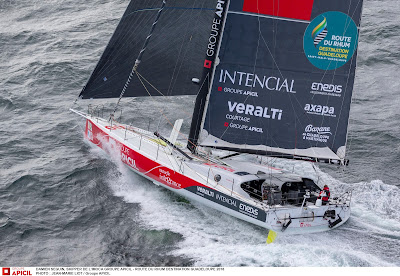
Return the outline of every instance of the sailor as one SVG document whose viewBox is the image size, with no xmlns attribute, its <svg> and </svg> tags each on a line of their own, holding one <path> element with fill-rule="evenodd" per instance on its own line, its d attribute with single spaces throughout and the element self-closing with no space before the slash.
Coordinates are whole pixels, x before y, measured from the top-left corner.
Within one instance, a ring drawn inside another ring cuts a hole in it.
<svg viewBox="0 0 400 276">
<path fill-rule="evenodd" d="M 326 185 L 325 184 L 323 189 L 320 193 L 318 197 L 319 200 L 322 196 L 322 204 L 325 205 L 329 203 L 329 199 L 330 195 L 329 187 Z"/>
</svg>

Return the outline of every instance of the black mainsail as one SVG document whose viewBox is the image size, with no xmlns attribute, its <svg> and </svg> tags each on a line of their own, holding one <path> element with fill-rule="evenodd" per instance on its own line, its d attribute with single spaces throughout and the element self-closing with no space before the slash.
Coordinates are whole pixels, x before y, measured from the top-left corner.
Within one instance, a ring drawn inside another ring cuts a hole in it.
<svg viewBox="0 0 400 276">
<path fill-rule="evenodd" d="M 350 106 L 355 74 L 358 38 L 362 6 L 362 0 L 357 1 L 341 0 L 331 1 L 309 0 L 237 0 L 230 3 L 219 53 L 219 62 L 215 69 L 202 122 L 198 123 L 200 131 L 199 136 L 189 137 L 193 141 L 199 140 L 198 145 L 241 152 L 273 155 L 311 160 L 326 160 L 336 162 L 344 160 Z"/>
<path fill-rule="evenodd" d="M 202 64 L 207 46 L 206 42 L 210 31 L 210 26 L 215 9 L 216 0 L 198 0 L 194 1 L 176 0 L 168 0 L 156 28 L 153 33 L 138 71 L 143 77 L 151 82 L 145 89 L 136 76 L 134 77 L 124 93 L 124 97 L 151 96 L 169 95 L 196 95 L 199 87 L 192 83 L 192 78 L 199 78 L 202 74 Z M 141 50 L 163 1 L 159 0 L 131 0 L 118 26 L 92 74 L 79 96 L 84 99 L 97 98 L 118 98 Z"/>
<path fill-rule="evenodd" d="M 193 1 L 169 0 L 152 35 L 138 71 L 142 77 L 152 83 L 146 87 L 134 76 L 123 97 L 186 95 L 198 95 L 192 121 L 188 147 L 194 152 L 197 145 L 247 153 L 263 154 L 316 161 L 344 161 L 346 144 L 349 113 L 355 74 L 358 39 L 363 1 L 279 0 L 199 0 Z M 93 73 L 80 94 L 80 98 L 118 98 L 141 50 L 163 1 L 159 0 L 131 0 L 129 5 Z M 193 86 L 192 79 L 201 77 L 200 86 Z"/>
</svg>

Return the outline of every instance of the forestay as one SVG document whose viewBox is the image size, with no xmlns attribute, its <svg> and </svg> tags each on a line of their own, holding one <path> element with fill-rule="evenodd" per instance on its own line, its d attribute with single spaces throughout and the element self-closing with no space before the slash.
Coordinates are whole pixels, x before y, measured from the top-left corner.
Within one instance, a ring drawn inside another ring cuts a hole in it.
<svg viewBox="0 0 400 276">
<path fill-rule="evenodd" d="M 219 54 L 219 63 L 216 67 L 199 138 L 200 145 L 242 152 L 296 157 L 312 160 L 322 159 L 331 160 L 344 160 L 350 106 L 355 74 L 358 38 L 362 6 L 362 1 L 340 0 L 333 1 L 303 0 L 237 0 L 230 3 Z"/>
<path fill-rule="evenodd" d="M 141 76 L 148 80 L 152 85 L 147 84 L 147 92 L 136 76 L 132 80 L 123 97 L 150 96 L 161 96 L 160 92 L 164 95 L 197 95 L 198 87 L 191 82 L 192 78 L 201 76 L 203 60 L 207 45 L 205 42 L 208 37 L 211 23 L 215 8 L 215 0 L 198 0 L 194 1 L 178 0 L 168 0 L 166 5 L 151 38 L 138 70 Z M 118 98 L 126 82 L 155 19 L 162 2 L 161 0 L 132 0 L 126 10 L 118 26 L 88 82 L 80 94 L 83 99 L 96 98 Z"/>
</svg>

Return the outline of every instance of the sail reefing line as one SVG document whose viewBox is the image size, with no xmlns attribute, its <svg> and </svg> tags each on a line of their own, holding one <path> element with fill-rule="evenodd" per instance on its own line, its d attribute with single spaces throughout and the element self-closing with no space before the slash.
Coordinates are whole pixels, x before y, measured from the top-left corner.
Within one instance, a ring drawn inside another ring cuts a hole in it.
<svg viewBox="0 0 400 276">
<path fill-rule="evenodd" d="M 260 18 L 262 17 L 266 18 L 297 22 L 304 23 L 309 23 L 309 21 L 300 20 L 294 19 L 288 19 L 281 17 L 261 15 L 259 14 L 256 15 L 249 13 L 230 11 L 226 14 L 236 14 L 256 17 L 258 22 L 258 36 L 259 36 L 257 44 L 259 45 L 260 39 L 261 38 L 271 57 L 274 64 L 282 79 L 285 79 L 276 61 L 272 52 L 261 31 L 261 25 Z M 249 149 L 248 153 L 253 153 L 263 155 L 268 155 L 273 156 L 273 154 L 277 154 L 270 151 L 266 150 L 264 154 L 263 150 L 259 151 L 254 151 Z M 259 49 L 259 46 L 257 46 L 256 55 L 253 66 L 253 73 L 255 76 L 254 83 L 256 82 L 257 76 L 255 73 L 255 70 L 257 62 L 257 57 Z M 204 124 L 205 115 L 207 111 L 207 107 L 209 99 L 208 96 L 206 102 L 206 107 L 202 121 L 202 124 Z M 219 136 L 220 140 L 225 135 L 229 128 L 226 128 L 224 132 Z M 302 159 L 294 153 L 293 153 L 291 159 Z M 269 138 L 275 143 L 273 137 L 267 133 L 267 139 Z M 294 109 L 293 103 L 291 97 L 289 97 L 293 111 Z M 250 96 L 249 94 L 242 103 L 246 103 Z M 239 114 L 237 112 L 234 117 L 231 119 L 230 123 L 234 122 L 234 118 Z M 236 150 L 233 148 L 225 148 L 228 150 Z M 285 155 L 280 155 L 280 157 L 285 157 Z M 298 119 L 296 115 L 295 121 Z M 253 87 L 249 90 L 252 91 Z M 279 13 L 279 6 L 278 11 Z M 246 150 L 246 144 L 245 147 Z"/>
<path fill-rule="evenodd" d="M 276 1 L 244 0 L 246 9 L 239 3 L 232 3 L 227 14 L 227 34 L 223 36 L 219 63 L 216 70 L 229 71 L 231 82 L 221 79 L 214 79 L 207 98 L 208 102 L 200 136 L 200 146 L 247 153 L 281 155 L 286 158 L 301 158 L 311 161 L 326 160 L 333 163 L 347 163 L 344 158 L 350 102 L 353 87 L 354 73 L 353 53 L 357 47 L 357 36 L 353 34 L 358 31 L 360 14 L 359 4 L 340 0 L 328 4 L 318 1 L 305 1 L 303 10 L 294 10 L 292 4 L 299 4 L 294 0 Z M 351 41 L 352 52 L 344 63 L 322 58 L 313 60 L 318 53 L 308 54 L 310 41 L 314 51 L 329 51 L 329 43 L 336 43 L 336 39 Z M 277 109 L 283 110 L 282 120 L 272 120 L 273 114 L 268 113 Z M 257 87 L 252 85 L 259 76 L 263 76 L 270 82 Z M 330 23 L 330 34 L 323 40 L 317 36 L 322 34 Z M 257 46 L 257 26 L 264 26 L 258 30 L 264 45 Z M 291 90 L 286 83 L 291 83 L 296 93 L 290 94 Z M 319 133 L 320 128 L 330 129 L 329 133 Z M 315 47 L 315 38 L 321 43 Z M 264 110 L 265 116 L 260 116 L 260 110 Z M 255 56 L 260 49 L 260 57 Z M 303 39 L 306 46 L 300 44 Z M 240 81 L 234 81 L 235 76 Z M 319 64 L 319 60 L 326 60 Z"/>
<path fill-rule="evenodd" d="M 284 77 L 279 67 L 269 46 L 261 32 L 261 24 L 259 18 L 263 17 L 267 18 L 283 20 L 304 23 L 309 23 L 310 21 L 288 19 L 280 17 L 272 16 L 268 16 L 262 15 L 256 14 L 258 15 L 253 15 L 251 16 L 256 16 L 258 20 L 259 32 L 259 37 L 261 37 L 264 44 L 267 49 L 276 68 L 279 73 L 281 78 L 284 79 Z M 245 13 L 228 11 L 228 14 L 232 14 L 231 13 L 235 14 L 248 15 L 252 15 L 248 13 Z M 301 157 L 294 152 L 293 151 L 292 158 L 293 159 L 301 159 Z M 277 153 L 265 151 L 265 155 L 269 155 L 273 156 L 274 154 L 276 155 Z M 289 97 L 291 105 L 293 110 L 295 110 L 294 105 L 292 99 L 292 97 Z M 227 127 L 225 130 L 219 138 L 222 138 L 225 134 L 228 129 Z M 324 20 L 319 26 L 325 25 L 326 27 L 326 19 L 324 19 Z M 295 124 L 299 119 L 296 113 L 295 114 Z M 273 137 L 267 134 L 267 138 L 268 137 L 273 141 Z M 244 101 L 245 104 L 247 100 L 250 96 L 249 94 Z M 295 97 L 296 102 L 300 105 L 300 104 L 297 98 Z M 256 79 L 257 78 L 257 74 L 254 74 Z M 255 66 L 256 65 L 256 61 L 255 60 L 254 65 Z M 231 122 L 232 123 L 234 119 L 232 119 Z M 264 154 L 259 152 L 258 154 Z M 281 155 L 282 158 L 285 155 Z M 259 46 L 258 48 L 257 46 L 257 52 L 258 50 Z M 308 117 L 308 114 L 305 115 Z M 278 7 L 278 11 L 279 13 L 279 9 Z M 313 34 L 315 30 L 316 29 L 314 29 Z M 325 70 L 326 74 L 327 70 Z M 314 161 L 318 161 L 317 159 Z M 238 115 L 238 113 L 235 114 Z M 311 143 L 310 146 L 311 148 Z"/>
<path fill-rule="evenodd" d="M 120 22 L 92 75 L 82 92 L 84 98 L 118 98 L 114 113 L 123 97 L 185 95 L 197 95 L 187 147 L 192 150 L 192 154 L 175 143 L 182 124 L 181 118 L 173 125 L 167 116 L 165 107 L 170 107 L 162 98 L 161 105 L 155 102 L 148 109 L 154 115 L 159 109 L 160 119 L 164 117 L 173 129 L 169 140 L 159 134 L 129 125 L 118 123 L 112 115 L 109 122 L 89 111 L 83 115 L 86 119 L 85 139 L 109 153 L 109 144 L 121 154 L 121 160 L 135 171 L 151 180 L 155 184 L 169 189 L 190 199 L 200 200 L 205 204 L 229 214 L 269 229 L 286 231 L 292 220 L 307 219 L 311 217 L 300 208 L 282 203 L 280 199 L 266 197 L 264 186 L 268 183 L 268 173 L 270 184 L 286 185 L 290 183 L 307 184 L 301 175 L 296 176 L 279 169 L 275 174 L 254 156 L 252 160 L 242 160 L 229 157 L 225 160 L 220 160 L 218 152 L 209 150 L 204 156 L 199 152 L 206 147 L 256 154 L 269 154 L 275 152 L 281 155 L 286 154 L 297 160 L 297 124 L 301 124 L 324 114 L 329 114 L 328 121 L 335 116 L 330 107 L 315 105 L 308 111 L 321 114 L 310 115 L 300 109 L 304 116 L 296 113 L 294 97 L 301 108 L 303 98 L 308 99 L 308 81 L 318 80 L 322 73 L 308 64 L 295 63 L 301 70 L 292 70 L 285 62 L 296 58 L 299 39 L 295 36 L 281 40 L 281 35 L 291 34 L 291 26 L 281 29 L 282 25 L 296 23 L 294 34 L 303 33 L 304 23 L 289 21 L 271 23 L 271 18 L 228 14 L 230 7 L 236 12 L 244 2 L 261 3 L 275 3 L 282 0 L 197 0 L 191 3 L 194 10 L 204 3 L 214 1 L 216 5 L 213 21 L 209 18 L 212 25 L 207 44 L 202 50 L 196 39 L 196 35 L 205 43 L 204 33 L 188 22 L 196 22 L 190 14 L 209 16 L 204 12 L 168 11 L 159 16 L 167 4 L 165 0 L 147 37 L 137 33 L 132 41 L 132 22 L 143 20 L 141 30 L 147 33 L 151 22 L 147 20 L 154 12 L 138 13 Z M 331 202 L 331 206 L 324 206 L 315 211 L 318 221 L 314 221 L 314 213 L 308 227 L 315 226 L 316 228 L 299 228 L 296 221 L 288 231 L 303 232 L 323 231 L 325 226 L 332 227 L 342 222 L 341 217 L 332 224 L 321 220 L 325 210 L 334 208 L 344 219 L 343 224 L 348 218 L 349 212 L 343 215 L 337 203 Z M 260 123 L 262 127 L 253 127 L 250 132 L 239 132 L 237 126 L 228 125 L 225 114 L 227 102 L 230 114 L 248 116 L 252 123 Z M 129 14 L 146 4 L 153 8 L 161 0 L 131 0 L 124 14 Z M 305 131 L 319 135 L 333 134 L 330 126 L 315 127 L 307 124 Z M 304 159 L 315 162 L 320 156 L 309 147 L 304 149 Z M 207 51 L 206 57 L 199 63 L 197 58 L 186 57 L 195 50 Z M 189 80 L 201 85 L 199 90 L 189 86 L 190 93 L 181 85 L 182 79 L 185 83 Z M 218 70 L 230 73 L 231 84 L 214 75 Z M 203 64 L 202 82 L 193 74 L 196 70 L 185 70 Z M 284 134 L 295 129 L 294 140 L 288 141 Z M 185 32 L 185 25 L 191 25 L 198 33 Z M 167 5 L 183 3 L 188 0 L 169 0 Z M 273 242 L 276 232 L 271 231 L 267 243 Z M 223 134 L 214 132 L 214 125 L 223 130 Z M 284 15 L 278 5 L 277 15 Z M 312 143 L 308 140 L 303 142 L 307 147 Z M 320 144 L 318 148 L 333 150 Z M 176 94 L 175 83 L 181 90 Z M 287 56 L 280 56 L 282 48 Z M 282 141 L 288 144 L 289 148 L 282 146 Z M 284 0 L 285 4 L 291 2 L 298 0 Z M 161 28 L 155 27 L 159 19 Z M 350 206 L 347 200 L 342 205 Z M 323 83 L 315 86 L 324 88 Z M 214 147 L 212 142 L 221 143 Z M 309 185 L 315 185 L 311 178 Z M 311 122 L 317 126 L 318 120 Z M 309 3 L 315 0 L 303 0 Z M 144 44 L 138 50 L 138 44 Z M 258 78 L 258 87 L 254 86 Z M 294 191 L 301 198 L 295 187 Z M 209 135 L 203 137 L 198 133 Z M 221 114 L 223 120 L 218 121 Z M 258 137 L 255 132 L 262 133 Z M 317 74 L 310 78 L 311 73 Z M 249 187 L 254 191 L 247 191 Z"/>
<path fill-rule="evenodd" d="M 141 62 L 144 53 L 147 47 L 151 37 L 162 13 L 166 4 L 166 0 L 163 0 L 161 8 L 158 10 L 157 15 L 152 25 L 152 27 L 141 49 L 130 74 L 122 90 L 116 105 L 112 114 L 114 114 L 115 113 L 122 98 L 127 88 L 130 83 L 132 78 L 137 70 L 138 67 Z"/>
<path fill-rule="evenodd" d="M 328 8 L 321 2 L 309 0 L 305 1 L 306 10 L 292 16 L 294 0 L 277 1 L 269 0 L 217 1 L 214 16 L 208 38 L 207 53 L 203 67 L 201 90 L 188 89 L 187 82 L 196 76 L 185 69 L 196 67 L 200 62 L 190 63 L 192 55 L 186 55 L 200 49 L 198 41 L 192 41 L 192 32 L 185 32 L 192 12 L 184 12 L 188 9 L 200 11 L 192 13 L 199 16 L 196 22 L 202 19 L 204 4 L 212 1 L 196 1 L 191 8 L 184 8 L 179 12 L 177 7 L 187 4 L 182 0 L 171 1 L 180 16 L 174 16 L 175 12 L 170 10 L 161 17 L 161 30 L 153 25 L 147 37 L 138 37 L 132 42 L 132 27 L 135 21 L 143 21 L 142 25 L 151 23 L 146 19 L 154 14 L 145 12 L 125 17 L 143 8 L 144 2 L 153 11 L 157 1 L 138 1 L 131 1 L 125 14 L 101 60 L 83 93 L 84 98 L 98 98 L 115 97 L 119 88 L 117 108 L 123 96 L 156 96 L 198 94 L 192 120 L 188 145 L 193 153 L 197 145 L 250 153 L 258 152 L 296 156 L 300 155 L 313 160 L 343 158 L 343 138 L 347 133 L 347 125 L 341 117 L 347 118 L 354 76 L 354 68 L 352 60 L 336 73 L 332 60 L 321 68 L 307 61 L 308 55 L 298 41 L 303 39 L 312 41 L 313 49 L 317 51 L 314 42 L 319 32 L 329 24 L 330 35 L 320 45 L 329 45 L 331 33 L 339 38 L 345 36 L 335 31 L 336 19 L 320 11 L 334 10 L 335 16 L 355 14 L 354 20 L 358 22 L 359 10 L 351 2 L 347 5 L 341 0 L 330 4 Z M 223 82 L 215 77 L 215 70 L 227 72 L 241 81 Z M 127 65 L 129 61 L 128 56 L 135 55 L 138 41 L 144 43 L 137 53 L 138 57 L 133 68 Z M 137 68 L 152 36 L 152 42 L 140 68 L 140 78 Z M 255 78 L 263 82 L 260 87 L 250 85 Z M 234 118 L 240 116 L 245 118 L 248 124 L 241 123 Z M 318 128 L 330 128 L 328 133 L 319 133 Z M 150 83 L 149 89 L 143 89 L 143 81 Z M 166 44 L 174 46 L 174 54 L 170 51 Z M 277 120 L 274 115 L 277 109 L 281 111 Z M 162 1 L 164 9 L 175 8 L 166 6 L 166 1 Z M 158 9 L 157 23 L 163 9 Z M 143 77 L 150 75 L 152 84 Z M 346 22 L 345 29 L 352 22 L 351 18 Z M 198 36 L 205 45 L 205 36 Z M 128 80 L 121 80 L 125 74 L 129 75 Z M 308 32 L 304 32 L 307 25 L 312 29 Z M 320 96 L 334 94 L 339 97 Z M 243 9 L 243 2 L 250 8 Z M 176 38 L 168 40 L 167 35 Z M 272 13 L 267 8 L 272 5 Z M 243 91 L 248 94 L 235 94 Z M 339 87 L 332 90 L 330 86 Z M 225 114 L 237 116 L 226 117 Z M 161 56 L 163 63 L 158 62 Z M 197 32 L 199 25 L 194 27 Z"/>
<path fill-rule="evenodd" d="M 259 29 L 259 34 L 258 45 L 261 37 L 276 67 L 279 72 L 280 76 L 284 79 L 283 75 L 277 63 L 274 58 L 274 56 L 269 48 L 268 44 L 266 42 L 264 37 L 261 32 L 261 22 L 258 23 Z M 204 127 L 204 121 L 207 111 L 210 93 L 206 96 L 204 111 L 200 129 Z M 272 151 L 268 152 L 269 151 L 254 151 L 250 149 L 246 153 L 253 153 L 262 155 L 265 154 L 265 155 L 274 154 Z M 229 11 L 229 6 L 228 4 L 226 16 L 230 14 L 252 15 L 250 13 L 245 13 L 235 12 Z M 298 159 L 312 161 L 308 158 L 305 159 L 293 153 L 290 159 Z M 294 20 L 282 18 L 278 19 L 289 21 L 306 23 L 310 21 L 298 20 Z M 278 17 L 263 16 L 259 15 L 254 15 L 252 16 L 256 16 L 258 21 L 260 21 L 260 17 L 263 17 L 275 19 Z M 253 65 L 254 69 L 253 68 L 253 74 L 255 74 L 254 70 L 255 70 L 256 66 L 256 58 Z M 219 138 L 222 138 L 228 129 L 227 127 Z M 227 150 L 232 150 L 237 151 L 235 148 L 224 148 Z M 287 155 L 280 154 L 279 157 L 286 157 Z M 249 94 L 244 101 L 244 104 L 250 96 Z M 292 99 L 290 97 L 291 104 L 294 110 Z M 212 78 L 213 80 L 215 73 L 215 69 L 214 69 Z M 272 136 L 266 135 L 273 140 L 274 140 Z M 259 46 L 255 52 L 258 53 Z M 195 146 L 198 150 L 197 142 Z M 217 52 L 219 53 L 219 47 Z M 234 119 L 230 121 L 232 123 Z M 193 120 L 192 122 L 192 128 L 193 126 Z M 220 39 L 222 40 L 223 35 Z M 236 117 L 238 114 L 236 112 Z M 313 160 L 316 161 L 317 159 Z M 246 150 L 246 144 L 245 147 Z M 278 10 L 279 12 L 279 7 Z"/>
<path fill-rule="evenodd" d="M 226 16 L 229 14 L 237 14 L 249 16 L 254 16 L 258 18 L 258 22 L 260 17 L 263 17 L 275 19 L 278 17 L 274 16 L 269 16 L 257 14 L 257 15 L 254 14 L 234 11 L 230 11 L 229 9 L 229 5 L 228 4 L 225 20 L 226 22 Z M 284 78 L 274 58 L 274 56 L 268 46 L 268 45 L 265 40 L 261 33 L 260 26 L 261 26 L 260 21 L 258 25 L 259 27 L 259 34 L 258 45 L 261 37 L 271 56 L 274 63 L 282 78 L 283 79 Z M 202 117 L 199 129 L 203 128 L 208 106 L 210 94 L 209 92 L 205 100 L 205 104 L 203 113 L 203 117 Z M 309 21 L 299 20 L 295 20 L 283 18 L 278 19 L 297 22 L 307 23 Z M 217 52 L 217 57 L 218 55 L 223 35 L 223 30 L 225 26 L 223 26 L 221 38 Z M 218 138 L 222 138 L 228 129 L 227 127 L 220 137 Z M 256 61 L 255 59 L 254 65 L 253 74 L 255 74 L 254 69 L 255 71 Z M 212 81 L 214 78 L 215 72 L 215 68 L 212 76 Z M 245 104 L 247 100 L 250 96 L 249 94 L 244 101 Z M 195 140 L 196 148 L 197 146 L 197 137 Z M 234 119 L 233 118 L 230 122 L 232 123 Z M 257 47 L 257 51 L 256 51 L 258 54 L 258 48 L 260 47 Z M 235 117 L 239 114 L 237 113 L 236 113 Z M 192 128 L 193 126 L 193 120 L 192 122 Z M 278 8 L 278 13 L 279 11 L 279 6 Z M 254 82 L 256 81 L 255 79 Z"/>
</svg>

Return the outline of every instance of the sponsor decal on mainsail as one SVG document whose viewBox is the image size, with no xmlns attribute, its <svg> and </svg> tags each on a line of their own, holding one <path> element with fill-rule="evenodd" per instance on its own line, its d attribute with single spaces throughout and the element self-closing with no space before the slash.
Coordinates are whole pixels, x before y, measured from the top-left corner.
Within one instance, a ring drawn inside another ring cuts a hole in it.
<svg viewBox="0 0 400 276">
<path fill-rule="evenodd" d="M 316 142 L 327 143 L 332 135 L 331 128 L 328 126 L 324 126 L 316 127 L 311 124 L 310 124 L 306 126 L 304 131 L 302 135 L 304 140 L 312 141 Z"/>
<path fill-rule="evenodd" d="M 324 116 L 336 117 L 335 111 L 335 107 L 331 106 L 326 106 L 314 104 L 306 104 L 304 108 L 305 111 L 309 114 L 319 115 Z"/>
<path fill-rule="evenodd" d="M 325 17 L 324 17 L 322 22 L 314 28 L 314 29 L 311 34 L 314 41 L 314 45 L 317 49 L 317 45 L 326 37 L 328 33 L 327 26 L 327 21 Z"/>
<path fill-rule="evenodd" d="M 331 96 L 340 97 L 343 90 L 343 86 L 341 85 L 328 84 L 319 82 L 313 82 L 311 86 L 311 90 L 310 93 L 315 94 L 323 95 L 327 95 Z"/>
<path fill-rule="evenodd" d="M 316 67 L 323 70 L 331 70 L 336 69 L 346 64 L 353 56 L 356 50 L 358 42 L 358 30 L 356 24 L 350 16 L 342 12 L 330 11 L 319 15 L 312 20 L 304 33 L 303 44 L 305 54 L 309 61 Z M 329 23 L 329 33 L 328 30 L 328 21 Z"/>
<path fill-rule="evenodd" d="M 210 78 L 212 76 L 215 66 L 217 65 L 216 60 L 218 53 L 224 27 L 224 25 L 228 8 L 230 2 L 223 0 L 217 0 L 215 12 L 211 27 L 211 31 L 209 36 L 205 59 L 203 65 L 203 71 L 201 79 L 201 83 L 208 84 L 201 86 L 200 90 L 192 89 L 190 90 L 197 91 L 197 95 L 194 109 L 187 147 L 193 152 L 195 151 L 198 141 L 200 131 L 199 126 L 200 126 L 199 122 L 202 120 L 204 111 L 206 106 L 206 99 L 209 92 L 210 84 L 211 86 Z"/>
<path fill-rule="evenodd" d="M 279 91 L 291 93 L 297 93 L 294 89 L 295 80 L 273 76 L 259 75 L 255 73 L 244 72 L 238 71 L 232 71 L 221 69 L 219 75 L 219 83 L 226 85 L 231 85 L 244 87 L 252 89 L 252 88 L 269 90 L 272 91 Z M 242 92 L 238 94 L 243 94 Z"/>
<path fill-rule="evenodd" d="M 311 133 L 324 134 L 328 134 L 332 135 L 330 127 L 314 127 L 314 126 L 310 124 L 305 129 L 305 131 Z"/>
<path fill-rule="evenodd" d="M 245 113 L 244 114 L 257 117 L 270 119 L 274 119 L 281 120 L 283 111 L 281 109 L 264 107 L 262 106 L 256 106 L 249 104 L 234 102 L 228 101 L 229 112 L 235 112 L 241 114 Z"/>
<path fill-rule="evenodd" d="M 289 154 L 305 149 L 304 154 L 312 158 L 332 158 L 337 149 L 346 144 L 346 138 L 350 101 L 352 92 L 356 53 L 358 40 L 359 5 L 342 0 L 338 1 L 286 0 L 244 0 L 231 2 L 227 17 L 217 65 L 213 64 L 215 71 L 208 98 L 206 112 L 201 121 L 200 145 L 246 153 L 263 152 Z M 272 32 L 271 26 L 276 22 L 280 22 Z M 329 128 L 328 132 L 320 131 L 324 127 Z M 259 37 L 260 33 L 264 40 L 260 44 Z M 279 39 L 275 40 L 278 32 Z"/>
<path fill-rule="evenodd" d="M 207 51 L 207 58 L 206 58 L 204 63 L 204 67 L 207 68 L 211 69 L 212 67 L 213 60 L 214 60 L 217 52 L 217 48 L 221 35 L 221 31 L 223 27 L 223 15 L 225 8 L 225 1 L 219 0 L 218 0 L 216 8 L 215 16 L 212 23 L 210 36 L 209 37 Z"/>
</svg>

